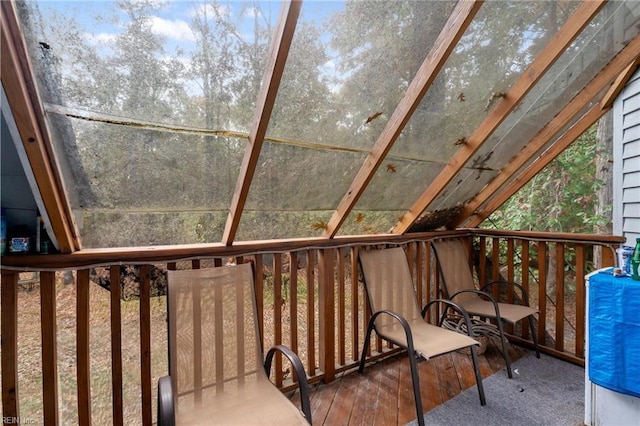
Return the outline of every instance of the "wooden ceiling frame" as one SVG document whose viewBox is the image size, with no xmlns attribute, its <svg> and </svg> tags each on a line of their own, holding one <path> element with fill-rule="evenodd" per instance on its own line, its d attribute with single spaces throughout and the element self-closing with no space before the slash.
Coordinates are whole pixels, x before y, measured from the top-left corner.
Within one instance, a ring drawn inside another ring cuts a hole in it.
<svg viewBox="0 0 640 426">
<path fill-rule="evenodd" d="M 390 232 L 397 234 L 404 234 L 410 227 L 438 196 L 514 109 L 589 23 L 606 4 L 606 0 L 593 1 L 585 0 L 559 30 L 507 93 L 485 119 L 467 139 L 465 144 L 454 155 L 441 172 L 431 183 L 410 209 L 403 216 Z"/>
<path fill-rule="evenodd" d="M 270 51 L 266 69 L 262 82 L 256 105 L 256 111 L 236 186 L 232 199 L 222 239 L 222 243 L 228 246 L 232 244 L 235 238 L 241 217 L 255 172 L 259 157 L 273 109 L 295 31 L 303 0 L 284 1 Z"/>
<path fill-rule="evenodd" d="M 333 238 L 363 193 L 379 167 L 410 119 L 462 36 L 472 21 L 482 4 L 482 0 L 469 1 L 465 0 L 460 0 L 453 11 L 430 51 L 421 65 L 403 97 L 397 106 L 341 201 L 328 223 L 323 233 L 323 237 Z"/>
<path fill-rule="evenodd" d="M 46 123 L 43 105 L 35 80 L 19 21 L 12 1 L 1 1 L 1 46 L 2 53 L 1 70 L 1 81 L 36 183 L 60 251 L 64 253 L 71 253 L 81 249 L 81 243 L 70 204 L 64 186 L 60 171 L 56 162 L 51 136 Z"/>
<path fill-rule="evenodd" d="M 568 124 L 600 93 L 613 82 L 607 93 L 603 97 L 598 107 L 606 112 L 610 109 L 616 96 L 622 89 L 637 67 L 640 60 L 640 36 L 637 36 L 617 55 L 548 123 L 543 127 L 517 155 L 513 157 L 494 179 L 487 184 L 479 193 L 464 206 L 454 225 L 464 224 L 465 228 L 476 226 L 497 208 L 488 206 L 477 212 L 483 204 L 499 191 L 501 187 L 519 171 L 533 156 L 547 145 L 549 141 L 561 132 L 564 127 Z M 596 114 L 592 112 L 584 115 L 580 121 L 586 120 Z M 513 193 L 507 196 L 504 200 L 505 202 Z"/>
</svg>

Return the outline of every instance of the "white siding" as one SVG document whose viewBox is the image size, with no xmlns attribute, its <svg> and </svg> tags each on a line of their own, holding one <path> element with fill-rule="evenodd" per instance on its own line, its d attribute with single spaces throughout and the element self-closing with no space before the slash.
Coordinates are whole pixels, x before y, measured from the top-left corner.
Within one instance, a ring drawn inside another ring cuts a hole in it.
<svg viewBox="0 0 640 426">
<path fill-rule="evenodd" d="M 633 246 L 636 238 L 640 237 L 640 71 L 637 71 L 628 83 L 614 104 L 614 121 L 613 150 L 614 170 L 613 183 L 614 187 L 613 226 L 613 232 L 617 235 L 623 235 L 627 238 L 626 245 Z"/>
</svg>

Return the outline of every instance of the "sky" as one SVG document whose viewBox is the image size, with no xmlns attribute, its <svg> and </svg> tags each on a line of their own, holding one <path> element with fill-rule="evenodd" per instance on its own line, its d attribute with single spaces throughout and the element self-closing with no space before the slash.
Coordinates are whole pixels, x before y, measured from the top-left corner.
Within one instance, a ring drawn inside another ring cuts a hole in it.
<svg viewBox="0 0 640 426">
<path fill-rule="evenodd" d="M 39 7 L 45 12 L 54 11 L 67 15 L 74 16 L 76 20 L 98 39 L 108 39 L 121 30 L 117 26 L 105 19 L 97 21 L 93 17 L 100 16 L 107 18 L 118 10 L 114 1 L 78 0 L 65 1 L 53 0 L 38 0 Z M 164 36 L 177 42 L 187 43 L 195 41 L 193 33 L 189 27 L 189 23 L 195 14 L 196 8 L 211 7 L 205 6 L 207 2 L 194 0 L 160 0 L 155 2 L 160 6 L 151 23 L 153 32 Z M 223 13 L 228 14 L 234 22 L 238 22 L 241 29 L 245 28 L 247 36 L 252 30 L 253 8 L 249 7 L 254 3 L 247 1 L 228 1 L 222 0 L 218 2 Z M 344 1 L 308 1 L 303 3 L 301 19 L 318 20 L 322 19 L 328 15 L 344 9 Z M 276 25 L 281 6 L 281 1 L 258 1 L 260 9 L 268 13 L 264 18 L 269 21 L 272 26 Z"/>
<path fill-rule="evenodd" d="M 108 56 L 112 54 L 111 42 L 123 31 L 122 23 L 129 19 L 117 6 L 116 1 L 76 0 L 37 0 L 38 5 L 45 17 L 53 13 L 74 19 L 84 33 L 85 40 L 93 43 L 101 55 Z M 190 27 L 197 10 L 212 7 L 210 2 L 199 0 L 152 0 L 158 6 L 151 19 L 150 28 L 153 33 L 160 35 L 164 38 L 164 50 L 169 57 L 180 60 L 188 69 L 190 58 L 190 52 L 196 49 L 196 37 Z M 253 1 L 235 1 L 221 0 L 217 2 L 220 13 L 224 14 L 239 29 L 240 37 L 252 42 L 256 12 Z M 299 22 L 307 20 L 317 21 L 324 20 L 328 16 L 344 9 L 344 1 L 319 1 L 307 0 L 303 4 Z M 282 1 L 258 1 L 259 9 L 264 14 L 261 18 L 263 24 L 267 21 L 272 28 L 276 27 L 282 4 Z M 336 55 L 329 47 L 330 33 L 320 37 L 332 59 L 325 64 L 322 71 L 327 75 L 336 75 L 335 65 Z M 212 16 L 213 12 L 209 9 L 208 16 Z"/>
</svg>

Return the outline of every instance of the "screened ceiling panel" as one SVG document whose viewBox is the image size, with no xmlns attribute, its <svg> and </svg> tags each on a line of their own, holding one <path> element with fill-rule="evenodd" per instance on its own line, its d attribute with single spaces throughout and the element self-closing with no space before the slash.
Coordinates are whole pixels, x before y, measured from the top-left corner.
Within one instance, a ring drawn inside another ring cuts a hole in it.
<svg viewBox="0 0 640 426">
<path fill-rule="evenodd" d="M 485 118 L 500 98 L 500 94 L 505 93 L 522 73 L 554 34 L 557 27 L 561 25 L 576 8 L 580 2 L 564 2 L 560 4 L 522 1 L 492 1 L 485 2 L 410 120 L 402 134 L 389 154 L 447 161 Z M 549 21 L 554 21 L 554 26 L 549 25 Z"/>
<path fill-rule="evenodd" d="M 264 73 L 270 35 L 277 22 L 280 6 L 279 2 L 260 2 L 260 13 L 255 13 L 250 2 L 217 2 L 59 1 L 42 1 L 18 2 L 31 54 L 39 75 L 44 102 L 78 110 L 74 114 L 106 115 L 105 119 L 115 119 L 214 130 L 229 130 L 247 132 L 250 128 L 261 77 Z"/>
<path fill-rule="evenodd" d="M 278 210 L 282 211 L 333 210 L 348 188 L 353 176 L 364 160 L 366 153 L 314 147 L 299 146 L 267 141 L 263 145 L 245 207 L 249 210 Z"/>
<path fill-rule="evenodd" d="M 391 210 L 408 209 L 424 189 L 424 187 L 436 177 L 444 167 L 443 163 L 409 160 L 387 157 L 387 160 L 378 170 L 367 187 L 367 189 L 361 197 L 357 205 L 357 210 Z"/>
<path fill-rule="evenodd" d="M 523 173 L 530 174 L 529 168 L 534 166 L 543 170 L 547 166 L 540 166 L 541 157 L 545 157 L 542 160 L 549 162 L 549 153 L 557 151 L 557 147 L 558 143 L 569 144 L 573 141 L 568 140 L 563 136 L 581 121 L 593 107 L 597 108 L 606 91 L 602 90 L 596 93 L 593 100 L 585 105 L 555 136 L 550 138 L 546 143 L 542 144 L 535 154 L 523 159 L 522 164 L 517 172 L 506 178 L 500 188 L 506 190 L 503 194 L 502 190 L 494 190 L 491 194 L 490 192 L 476 210 L 483 211 L 497 197 L 504 197 L 504 193 L 509 193 L 512 191 L 513 185 L 523 181 Z M 595 144 L 593 147 L 594 152 L 593 156 L 595 160 Z M 594 173 L 595 171 L 595 161 L 594 163 Z M 559 155 L 562 151 L 557 152 Z"/>
<path fill-rule="evenodd" d="M 266 141 L 262 148 L 238 230 L 238 240 L 265 238 L 255 235 L 255 230 L 267 225 L 269 238 L 291 238 L 309 235 L 319 236 L 326 221 L 346 191 L 356 172 L 364 160 L 367 153 L 312 145 L 301 146 L 270 141 Z"/>
<path fill-rule="evenodd" d="M 236 239 L 240 241 L 265 240 L 283 238 L 293 238 L 316 237 L 320 236 L 334 210 L 281 211 L 264 211 L 244 210 Z"/>
<path fill-rule="evenodd" d="M 337 235 L 355 235 L 384 234 L 389 232 L 391 228 L 404 214 L 405 210 L 352 210 Z"/>
<path fill-rule="evenodd" d="M 460 200 L 462 199 L 463 203 L 468 201 L 479 193 L 484 190 L 486 185 L 492 182 L 494 178 L 498 177 L 499 171 L 491 169 L 473 171 L 469 168 L 465 168 L 454 181 L 450 182 L 428 210 L 429 211 L 455 209 L 461 205 Z M 594 95 L 594 100 L 588 103 L 566 124 L 559 129 L 556 136 L 541 144 L 539 148 L 531 156 L 518 167 L 514 174 L 503 183 L 501 187 L 506 187 L 509 183 L 519 176 L 519 173 L 524 170 L 544 152 L 550 147 L 554 145 L 560 137 L 564 134 L 597 103 L 598 103 L 604 94 L 604 90 Z M 511 165 L 510 163 L 514 161 L 514 157 L 510 157 L 502 166 Z M 481 210 L 491 199 L 490 196 L 480 207 Z M 506 156 L 502 157 L 506 160 Z"/>
<path fill-rule="evenodd" d="M 576 8 L 579 2 L 569 2 L 551 6 L 537 2 L 488 2 L 484 4 L 447 62 L 390 152 L 389 157 L 396 155 L 441 163 L 440 170 L 486 117 L 490 111 L 501 98 L 495 94 L 506 93 L 554 34 L 555 26 L 550 26 L 551 15 L 555 19 L 554 24 L 560 27 Z M 486 161 L 495 153 L 491 151 L 483 157 L 478 157 L 466 165 L 477 172 L 462 171 L 460 177 L 455 177 L 441 196 L 450 201 L 433 200 L 438 206 L 459 205 L 473 195 L 469 190 L 460 191 L 458 185 L 467 180 L 470 175 L 477 175 L 475 187 L 482 187 L 498 171 L 490 168 Z M 430 173 L 426 179 L 412 180 L 412 173 L 403 171 L 406 177 L 401 185 L 387 192 L 389 196 L 382 205 L 409 207 L 438 175 Z M 365 211 L 373 205 L 379 205 L 381 187 L 386 189 L 379 176 L 385 176 L 383 165 L 354 208 Z M 404 167 L 407 169 L 425 167 L 418 162 Z M 382 164 L 393 164 L 394 160 L 388 159 Z M 428 210 L 439 209 L 432 204 Z"/>
<path fill-rule="evenodd" d="M 450 182 L 435 200 L 427 211 L 433 211 L 450 209 L 454 209 L 470 199 L 474 196 L 488 183 L 497 176 L 498 171 L 494 170 L 477 168 L 479 169 L 463 168 L 452 182 Z"/>
<path fill-rule="evenodd" d="M 630 28 L 623 28 L 624 19 L 628 12 L 626 5 L 620 2 L 611 2 L 606 5 L 600 13 L 532 89 L 518 107 L 501 125 L 479 150 L 472 161 L 479 162 L 484 161 L 488 167 L 499 170 L 528 143 L 528 141 L 566 105 L 567 101 L 575 97 L 584 87 L 610 60 L 617 52 L 639 33 L 640 29 L 635 24 Z"/>
<path fill-rule="evenodd" d="M 82 196 L 76 208 L 82 210 L 102 209 L 147 211 L 184 209 L 195 210 L 227 210 L 233 193 L 246 141 L 242 139 L 179 134 L 171 132 L 140 129 L 74 119 L 68 119 L 74 130 L 75 146 L 80 162 L 73 162 L 77 177 L 83 175 L 86 188 L 82 188 Z"/>
<path fill-rule="evenodd" d="M 157 244 L 170 244 L 179 242 L 218 242 L 222 232 L 212 231 L 224 225 L 246 144 L 246 139 L 197 135 L 127 127 L 58 116 L 58 128 L 65 122 L 73 131 L 64 138 L 69 142 L 65 149 L 75 152 L 76 161 L 70 162 L 73 180 L 68 191 L 74 194 L 74 208 L 85 247 L 127 246 L 136 241 Z M 125 230 L 103 238 L 105 230 L 114 228 Z M 185 231 L 183 237 L 176 238 L 170 229 Z M 190 240 L 199 233 L 207 238 Z M 167 227 L 157 225 L 169 222 Z M 207 230 L 195 232 L 198 227 Z M 186 229 L 178 228 L 181 223 Z"/>
<path fill-rule="evenodd" d="M 306 1 L 303 5 L 269 126 L 267 137 L 291 139 L 351 148 L 370 149 L 384 127 L 450 15 L 456 3 L 452 1 Z"/>
</svg>

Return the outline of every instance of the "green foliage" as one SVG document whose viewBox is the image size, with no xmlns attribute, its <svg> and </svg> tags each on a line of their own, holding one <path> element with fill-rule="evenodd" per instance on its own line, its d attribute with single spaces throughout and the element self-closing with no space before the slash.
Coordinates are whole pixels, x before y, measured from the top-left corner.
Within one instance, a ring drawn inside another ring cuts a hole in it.
<svg viewBox="0 0 640 426">
<path fill-rule="evenodd" d="M 595 225 L 600 224 L 608 219 L 595 214 L 596 192 L 604 183 L 595 178 L 596 140 L 596 126 L 593 126 L 512 197 L 482 225 L 490 228 L 535 231 L 551 231 L 575 233 L 592 233 Z"/>
</svg>

